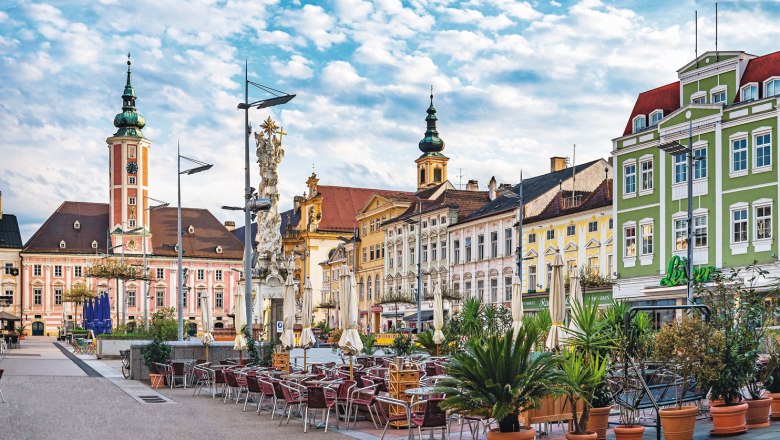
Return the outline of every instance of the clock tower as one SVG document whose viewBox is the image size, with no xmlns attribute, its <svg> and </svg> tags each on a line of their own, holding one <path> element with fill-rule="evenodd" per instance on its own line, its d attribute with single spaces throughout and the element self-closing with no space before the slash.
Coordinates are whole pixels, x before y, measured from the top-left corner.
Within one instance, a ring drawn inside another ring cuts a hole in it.
<svg viewBox="0 0 780 440">
<path fill-rule="evenodd" d="M 439 136 L 436 125 L 438 119 L 436 115 L 436 110 L 433 104 L 433 91 L 431 88 L 430 105 L 427 111 L 426 123 L 427 127 L 424 138 L 418 144 L 419 148 L 423 154 L 415 161 L 417 166 L 417 191 L 433 186 L 439 185 L 447 180 L 447 166 L 448 158 L 442 152 L 445 146 L 444 142 Z"/>
<path fill-rule="evenodd" d="M 141 130 L 145 125 L 145 118 L 136 112 L 136 97 L 131 78 L 131 62 L 128 54 L 126 83 L 122 97 L 122 112 L 116 115 L 113 122 L 118 131 L 106 140 L 109 151 L 109 190 L 110 194 L 109 211 L 109 223 L 112 246 L 122 245 L 122 251 L 127 254 L 142 253 L 142 239 L 149 239 L 149 212 L 148 208 L 149 160 L 150 141 L 145 138 Z M 147 241 L 147 251 L 151 250 L 151 242 Z"/>
</svg>

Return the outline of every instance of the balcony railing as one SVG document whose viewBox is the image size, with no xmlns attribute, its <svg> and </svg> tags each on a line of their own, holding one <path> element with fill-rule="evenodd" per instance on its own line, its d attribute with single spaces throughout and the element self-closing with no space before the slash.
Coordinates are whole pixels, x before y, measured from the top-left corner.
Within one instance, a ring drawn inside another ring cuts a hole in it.
<svg viewBox="0 0 780 440">
<path fill-rule="evenodd" d="M 582 202 L 582 195 L 572 195 L 574 196 L 567 197 L 563 197 L 562 200 L 563 209 L 567 209 L 572 208 L 579 206 Z"/>
</svg>

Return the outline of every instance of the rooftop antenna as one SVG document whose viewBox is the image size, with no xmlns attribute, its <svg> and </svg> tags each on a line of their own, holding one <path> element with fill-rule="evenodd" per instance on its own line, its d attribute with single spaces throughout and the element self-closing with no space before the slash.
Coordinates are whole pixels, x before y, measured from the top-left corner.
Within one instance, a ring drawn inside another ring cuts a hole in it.
<svg viewBox="0 0 780 440">
<path fill-rule="evenodd" d="M 696 68 L 700 67 L 699 66 L 698 55 L 698 12 L 699 11 L 695 10 L 695 52 Z"/>
<path fill-rule="evenodd" d="M 716 62 L 720 61 L 719 60 L 718 45 L 718 2 L 715 2 L 715 40 Z"/>
<path fill-rule="evenodd" d="M 463 170 L 462 168 L 458 168 L 458 173 L 459 171 L 458 178 L 458 189 L 463 189 L 462 180 L 463 175 Z"/>
</svg>

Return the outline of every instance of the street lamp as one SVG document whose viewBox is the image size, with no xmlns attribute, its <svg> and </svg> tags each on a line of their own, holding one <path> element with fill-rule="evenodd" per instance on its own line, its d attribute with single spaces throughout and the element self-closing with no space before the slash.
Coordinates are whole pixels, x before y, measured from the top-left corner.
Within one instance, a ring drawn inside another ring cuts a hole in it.
<svg viewBox="0 0 780 440">
<path fill-rule="evenodd" d="M 143 302 L 144 304 L 144 327 L 147 332 L 149 329 L 149 318 L 148 314 L 149 308 L 148 301 L 149 303 L 149 286 L 150 286 L 148 273 L 146 244 L 146 240 L 149 235 L 147 232 L 146 227 L 139 227 L 128 232 L 131 233 L 143 231 L 142 250 L 143 258 L 144 284 Z M 146 196 L 145 198 L 158 204 L 157 205 L 150 206 L 144 210 L 152 212 L 151 211 L 169 206 L 169 202 L 165 202 Z"/>
<path fill-rule="evenodd" d="M 692 120 L 689 123 L 689 141 L 687 146 L 683 145 L 678 141 L 672 141 L 658 145 L 660 150 L 672 156 L 672 157 L 685 154 L 687 159 L 686 172 L 688 199 L 687 214 L 687 236 L 686 240 L 687 246 L 687 259 L 686 263 L 687 277 L 687 300 L 688 304 L 693 304 L 693 238 L 694 234 L 693 217 L 693 165 L 694 161 L 703 160 L 703 157 L 695 157 L 693 153 L 692 142 Z"/>
<path fill-rule="evenodd" d="M 177 338 L 179 341 L 183 341 L 183 284 L 182 255 L 183 251 L 182 224 L 181 201 L 181 175 L 184 174 L 190 175 L 205 171 L 212 168 L 213 164 L 209 164 L 180 154 L 180 147 L 177 141 L 177 197 L 178 201 L 177 212 L 177 233 L 178 237 L 177 242 L 178 273 L 177 302 L 178 319 Z M 197 165 L 196 167 L 181 171 L 181 163 L 182 158 Z"/>
<path fill-rule="evenodd" d="M 287 103 L 297 95 L 291 95 L 248 80 L 248 62 L 245 60 L 245 97 L 244 102 L 238 104 L 238 109 L 244 110 L 245 118 L 245 205 L 244 258 L 245 300 L 247 322 L 249 322 L 252 312 L 252 260 L 251 250 L 252 246 L 251 229 L 251 211 L 250 202 L 252 198 L 252 190 L 250 186 L 250 160 L 249 139 L 251 131 L 251 127 L 249 123 L 249 109 L 253 107 L 259 109 L 271 107 Z M 251 102 L 249 102 L 249 86 L 250 84 L 259 89 L 273 96 L 274 97 Z"/>
</svg>

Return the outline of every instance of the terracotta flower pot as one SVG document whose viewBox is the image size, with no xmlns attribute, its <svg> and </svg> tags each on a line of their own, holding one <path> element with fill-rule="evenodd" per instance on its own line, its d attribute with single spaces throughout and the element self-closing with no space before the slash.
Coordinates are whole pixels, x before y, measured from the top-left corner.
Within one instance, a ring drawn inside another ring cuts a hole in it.
<svg viewBox="0 0 780 440">
<path fill-rule="evenodd" d="M 151 388 L 155 389 L 160 387 L 164 385 L 164 380 L 163 375 L 159 374 L 151 373 L 149 374 L 150 380 L 150 384 Z"/>
<path fill-rule="evenodd" d="M 771 399 L 771 416 L 772 420 L 780 420 L 780 393 L 769 393 L 768 395 Z"/>
<path fill-rule="evenodd" d="M 587 430 L 596 432 L 598 440 L 606 440 L 606 434 L 609 422 L 609 415 L 612 407 L 601 407 L 599 408 L 591 408 L 590 415 L 587 425 Z"/>
<path fill-rule="evenodd" d="M 750 400 L 746 400 L 748 407 L 746 414 L 746 422 L 748 429 L 763 428 L 770 426 L 769 417 L 772 399 L 768 398 L 759 398 L 761 399 Z"/>
<path fill-rule="evenodd" d="M 745 416 L 748 406 L 745 402 L 740 404 L 724 405 L 715 405 L 710 408 L 713 424 L 713 428 L 709 433 L 713 435 L 731 435 L 741 433 L 747 431 Z"/>
<path fill-rule="evenodd" d="M 616 426 L 614 429 L 616 440 L 642 440 L 643 434 L 645 430 L 645 426 Z"/>
<path fill-rule="evenodd" d="M 685 406 L 680 409 L 672 408 L 662 409 L 659 411 L 665 440 L 691 440 L 693 436 L 695 422 L 695 418 L 698 413 L 698 408 L 693 406 Z"/>
<path fill-rule="evenodd" d="M 565 435 L 567 440 L 597 440 L 597 433 L 593 431 L 588 431 L 587 434 L 575 434 L 571 432 L 567 432 Z"/>
<path fill-rule="evenodd" d="M 500 432 L 497 427 L 487 432 L 487 440 L 534 440 L 536 433 L 535 428 L 531 427 L 527 427 L 521 426 L 519 432 Z"/>
</svg>

